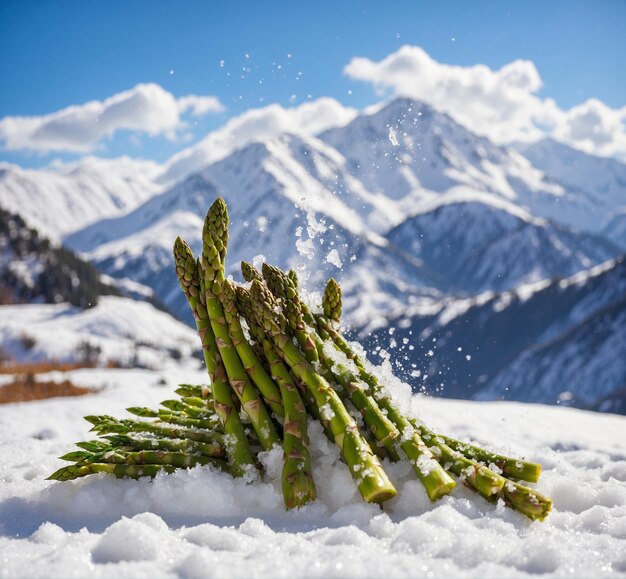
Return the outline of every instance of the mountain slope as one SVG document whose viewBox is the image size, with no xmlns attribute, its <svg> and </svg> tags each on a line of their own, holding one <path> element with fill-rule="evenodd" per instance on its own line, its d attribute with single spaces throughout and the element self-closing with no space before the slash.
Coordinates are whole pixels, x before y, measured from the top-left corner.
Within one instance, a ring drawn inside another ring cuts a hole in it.
<svg viewBox="0 0 626 579">
<path fill-rule="evenodd" d="M 430 392 L 452 397 L 464 398 L 530 400 L 552 404 L 557 403 L 594 407 L 601 400 L 622 389 L 626 380 L 626 337 L 624 320 L 626 287 L 626 259 L 621 257 L 563 280 L 545 281 L 520 287 L 500 294 L 487 293 L 465 300 L 452 300 L 431 311 L 408 310 L 388 321 L 389 325 L 396 328 L 392 338 L 398 344 L 406 337 L 414 348 L 402 350 L 407 358 L 403 368 L 406 376 L 420 371 L 420 385 Z M 369 341 L 369 345 L 388 346 L 389 336 L 378 330 Z"/>
<path fill-rule="evenodd" d="M 568 276 L 622 254 L 621 249 L 600 237 L 572 230 L 543 219 L 535 218 L 514 206 L 491 196 L 481 195 L 472 200 L 444 203 L 430 210 L 408 218 L 386 235 L 390 242 L 419 259 L 428 271 L 437 276 L 438 288 L 445 292 L 472 294 L 484 291 L 502 291 L 526 283 L 556 276 Z"/>
<path fill-rule="evenodd" d="M 552 178 L 570 187 L 583 190 L 594 197 L 599 205 L 608 204 L 612 207 L 626 206 L 626 164 L 613 159 L 595 156 L 578 150 L 549 138 L 547 138 L 521 149 L 522 154 L 531 161 L 533 165 L 544 172 Z"/>
<path fill-rule="evenodd" d="M 97 304 L 99 296 L 108 294 L 119 295 L 119 290 L 101 281 L 100 274 L 93 265 L 85 262 L 63 247 L 55 247 L 46 239 L 40 237 L 37 231 L 28 227 L 20 216 L 12 214 L 0 208 L 0 304 L 31 302 L 59 303 L 66 302 L 79 307 L 92 307 Z"/>
<path fill-rule="evenodd" d="M 61 362 L 80 362 L 86 354 L 102 366 L 145 367 L 160 369 L 182 358 L 188 358 L 200 348 L 195 331 L 148 303 L 117 296 L 106 296 L 101 298 L 96 306 L 86 310 L 66 304 L 31 304 L 0 307 L 0 350 L 4 358 L 24 364 L 53 360 Z"/>
<path fill-rule="evenodd" d="M 139 205 L 159 189 L 154 180 L 161 170 L 156 163 L 127 158 L 107 159 L 88 157 L 74 164 L 64 166 L 56 170 L 49 169 L 29 170 L 5 163 L 0 164 L 0 206 L 20 216 L 46 236 L 56 241 L 62 236 L 108 216 L 118 215 Z"/>
</svg>

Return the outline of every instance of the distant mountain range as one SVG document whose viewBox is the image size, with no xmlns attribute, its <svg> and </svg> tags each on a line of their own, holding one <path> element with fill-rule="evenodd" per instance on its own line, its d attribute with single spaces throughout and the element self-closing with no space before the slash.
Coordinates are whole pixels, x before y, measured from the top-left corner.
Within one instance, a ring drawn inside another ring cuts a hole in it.
<svg viewBox="0 0 626 579">
<path fill-rule="evenodd" d="M 238 260 L 255 256 L 299 271 L 309 289 L 317 289 L 331 275 L 341 280 L 345 295 L 345 320 L 359 335 L 381 341 L 391 330 L 438 338 L 432 357 L 415 358 L 421 346 L 409 358 L 429 379 L 410 377 L 413 384 L 448 396 L 529 399 L 579 405 L 618 408 L 610 396 L 626 384 L 625 352 L 614 364 L 605 358 L 602 382 L 567 380 L 551 373 L 544 379 L 529 370 L 533 364 L 550 364 L 574 372 L 567 358 L 574 350 L 585 369 L 595 367 L 587 348 L 601 326 L 608 343 L 622 335 L 599 306 L 548 343 L 542 340 L 575 309 L 579 294 L 565 287 L 587 287 L 591 296 L 597 284 L 617 283 L 619 276 L 596 272 L 622 271 L 626 243 L 626 166 L 616 161 L 594 157 L 549 140 L 518 150 L 496 146 L 423 103 L 400 98 L 312 138 L 287 134 L 247 145 L 167 187 L 157 184 L 167 168 L 145 162 L 95 160 L 60 173 L 23 170 L 5 165 L 0 172 L 0 204 L 41 225 L 113 278 L 125 279 L 153 291 L 175 315 L 190 320 L 172 265 L 171 246 L 179 234 L 198 252 L 202 221 L 210 203 L 221 194 L 231 210 L 229 273 L 238 276 Z M 490 362 L 482 370 L 479 353 L 473 352 L 471 365 L 452 363 L 456 354 L 442 347 L 445 342 L 469 352 L 473 343 Z M 507 341 L 510 333 L 522 342 L 504 349 L 481 333 L 488 326 L 495 341 Z M 605 305 L 620 320 L 625 305 L 616 297 Z M 34 211 L 35 198 L 51 204 L 60 199 L 53 212 Z M 537 287 L 531 294 L 548 298 L 513 298 Z M 443 387 L 427 368 L 436 365 Z"/>
</svg>

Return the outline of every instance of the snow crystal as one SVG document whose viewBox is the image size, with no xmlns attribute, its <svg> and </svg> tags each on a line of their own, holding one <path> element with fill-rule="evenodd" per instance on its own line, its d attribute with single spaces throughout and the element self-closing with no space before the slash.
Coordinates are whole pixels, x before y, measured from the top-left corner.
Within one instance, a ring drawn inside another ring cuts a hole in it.
<svg viewBox="0 0 626 579">
<path fill-rule="evenodd" d="M 313 259 L 315 254 L 315 250 L 314 245 L 312 239 L 303 240 L 298 238 L 296 241 L 296 248 L 299 253 L 309 259 Z"/>
<path fill-rule="evenodd" d="M 327 254 L 326 258 L 326 262 L 330 263 L 339 269 L 341 269 L 341 268 L 343 264 L 338 252 L 337 249 L 333 249 Z"/>
<path fill-rule="evenodd" d="M 395 147 L 399 146 L 399 142 L 397 136 L 396 130 L 392 127 L 389 127 L 388 136 L 390 143 Z"/>
<path fill-rule="evenodd" d="M 266 258 L 264 254 L 259 254 L 254 256 L 252 260 L 252 264 L 256 269 L 260 271 L 263 265 L 266 262 Z"/>
<path fill-rule="evenodd" d="M 335 414 L 330 405 L 331 404 L 325 404 L 319 408 L 320 415 L 322 419 L 326 421 L 330 421 L 335 415 Z"/>
</svg>

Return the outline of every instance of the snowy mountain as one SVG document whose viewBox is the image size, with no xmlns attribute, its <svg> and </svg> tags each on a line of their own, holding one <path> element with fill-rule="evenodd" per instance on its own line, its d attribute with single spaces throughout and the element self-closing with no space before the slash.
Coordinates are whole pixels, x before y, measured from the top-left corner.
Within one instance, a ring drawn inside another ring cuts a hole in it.
<svg viewBox="0 0 626 579">
<path fill-rule="evenodd" d="M 154 181 L 161 170 L 156 163 L 127 158 L 109 159 L 87 157 L 76 163 L 61 166 L 56 169 L 27 170 L 17 166 L 5 163 L 0 163 L 0 207 L 20 215 L 30 225 L 55 241 L 69 233 L 108 216 L 119 215 L 137 206 L 156 192 L 158 188 Z"/>
<path fill-rule="evenodd" d="M 67 237 L 64 241 L 75 250 L 83 252 L 110 276 L 130 278 L 148 286 L 178 315 L 190 318 L 172 269 L 171 244 L 179 233 L 199 252 L 199 233 L 206 210 L 217 194 L 225 198 L 231 210 L 230 274 L 237 275 L 239 260 L 260 254 L 282 267 L 307 268 L 310 288 L 332 275 L 344 282 L 348 318 L 360 326 L 399 306 L 436 299 L 442 292 L 468 293 L 485 289 L 500 290 L 522 283 L 557 275 L 566 276 L 615 256 L 621 251 L 603 239 L 572 231 L 533 216 L 519 206 L 533 204 L 547 211 L 559 202 L 577 212 L 586 204 L 586 197 L 549 182 L 520 155 L 475 136 L 443 114 L 407 99 L 398 99 L 375 113 L 361 115 L 344 127 L 325 132 L 318 138 L 286 134 L 245 146 L 123 216 L 101 220 Z"/>
<path fill-rule="evenodd" d="M 526 292 L 530 284 L 570 276 L 621 254 L 625 230 L 619 207 L 622 192 L 618 163 L 607 182 L 598 177 L 580 181 L 588 190 L 561 175 L 556 160 L 543 169 L 513 149 L 496 146 L 426 105 L 406 99 L 399 99 L 366 111 L 347 124 L 312 137 L 285 133 L 244 145 L 162 192 L 155 183 L 162 168 L 140 165 L 132 179 L 132 163 L 115 168 L 115 161 L 93 162 L 102 199 L 89 208 L 93 215 L 82 209 L 89 190 L 82 190 L 85 166 L 73 176 L 65 169 L 49 175 L 53 182 L 73 183 L 45 191 L 33 186 L 31 195 L 44 195 L 45 204 L 60 194 L 62 210 L 72 215 L 72 223 L 42 212 L 35 217 L 50 220 L 49 227 L 65 233 L 64 243 L 84 255 L 110 277 L 152 291 L 178 316 L 191 321 L 189 310 L 175 278 L 171 252 L 174 239 L 180 234 L 199 254 L 202 223 L 207 209 L 218 194 L 226 199 L 231 213 L 228 273 L 239 279 L 239 260 L 255 258 L 298 270 L 306 289 L 319 291 L 331 275 L 343 284 L 346 323 L 363 332 L 375 330 L 379 338 L 400 321 L 394 312 L 403 311 L 402 325 L 420 332 L 439 324 L 454 335 L 447 323 L 475 305 L 498 299 L 492 292 Z M 500 368 L 490 367 L 468 391 L 457 385 L 468 369 L 445 361 L 456 378 L 447 381 L 450 395 L 473 396 L 491 384 L 499 392 L 495 377 Z M 501 315 L 495 336 L 519 326 L 518 335 L 526 336 L 529 320 Z M 588 339 L 591 326 L 581 326 L 562 347 L 577 347 Z M 549 331 L 551 317 L 540 315 L 536 331 Z M 525 342 L 507 356 L 519 355 L 536 342 Z M 603 166 L 583 158 L 590 172 L 602 170 Z M 582 395 L 573 402 L 592 406 L 596 401 Z M 421 366 L 416 351 L 410 356 L 416 372 Z M 9 191 L 0 179 L 0 203 Z M 476 343 L 487 350 L 479 331 Z M 541 398 L 553 402 L 558 392 Z M 484 292 L 466 301 L 457 298 Z M 470 345 L 474 338 L 468 333 L 464 338 Z M 112 192 L 122 195 L 115 204 Z M 428 386 L 435 388 L 431 371 Z M 468 324 L 484 322 L 467 318 Z M 484 313 L 484 320 L 497 319 Z"/>
<path fill-rule="evenodd" d="M 487 192 L 512 203 L 536 216 L 549 218 L 577 229 L 599 231 L 599 221 L 607 218 L 614 206 L 599 203 L 596 198 L 578 187 L 570 188 L 549 178 L 514 149 L 494 145 L 486 138 L 477 136 L 442 113 L 425 104 L 408 99 L 400 98 L 367 114 L 360 115 L 346 126 L 330 130 L 320 135 L 320 139 L 332 146 L 344 156 L 349 173 L 374 195 L 383 195 L 388 198 L 387 204 L 404 214 L 417 212 L 434 199 L 453 195 L 457 197 L 467 191 Z"/>
<path fill-rule="evenodd" d="M 622 257 L 567 278 L 550 280 L 521 286 L 511 291 L 500 293 L 489 292 L 464 300 L 450 300 L 429 311 L 422 308 L 409 309 L 389 319 L 389 326 L 395 328 L 390 339 L 387 328 L 375 331 L 368 344 L 389 348 L 389 342 L 399 346 L 405 359 L 398 369 L 428 392 L 451 397 L 482 399 L 505 399 L 570 405 L 619 411 L 626 380 L 626 259 Z"/>
<path fill-rule="evenodd" d="M 437 293 L 423 287 L 428 286 L 417 262 L 397 251 L 388 251 L 386 240 L 369 232 L 358 214 L 317 182 L 289 153 L 298 137 L 286 136 L 279 139 L 250 145 L 146 203 L 127 215 L 95 224 L 67 238 L 65 243 L 81 251 L 87 251 L 90 258 L 109 275 L 129 277 L 153 288 L 174 312 L 189 319 L 188 307 L 179 289 L 172 264 L 171 249 L 175 236 L 180 235 L 188 241 L 195 253 L 200 251 L 200 233 L 206 211 L 217 195 L 223 196 L 229 205 L 231 213 L 229 256 L 229 274 L 238 275 L 239 261 L 261 255 L 283 267 L 293 266 L 301 271 L 304 263 L 311 285 L 319 284 L 332 275 L 351 279 L 346 289 L 362 298 L 347 301 L 348 310 L 355 311 L 367 305 L 367 312 L 379 304 L 398 305 L 405 303 L 411 296 Z"/>
<path fill-rule="evenodd" d="M 598 236 L 573 230 L 544 219 L 536 218 L 511 204 L 483 196 L 475 200 L 444 203 L 431 210 L 408 218 L 386 235 L 389 241 L 421 261 L 424 267 L 436 279 L 438 288 L 445 292 L 472 294 L 488 290 L 501 291 L 529 282 L 560 276 L 567 276 L 622 254 L 620 248 Z"/>
</svg>

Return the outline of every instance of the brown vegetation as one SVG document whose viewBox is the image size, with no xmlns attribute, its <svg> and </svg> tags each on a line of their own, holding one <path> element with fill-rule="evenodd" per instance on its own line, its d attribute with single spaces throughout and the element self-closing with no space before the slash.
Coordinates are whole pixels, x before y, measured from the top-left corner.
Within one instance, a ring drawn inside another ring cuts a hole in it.
<svg viewBox="0 0 626 579">
<path fill-rule="evenodd" d="M 0 404 L 38 400 L 47 398 L 69 396 L 78 396 L 88 394 L 94 392 L 94 390 L 74 385 L 71 381 L 67 380 L 62 382 L 40 381 L 36 381 L 33 374 L 26 374 L 21 376 L 16 376 L 14 381 L 0 387 Z"/>
<path fill-rule="evenodd" d="M 96 365 L 92 363 L 80 362 L 65 363 L 54 361 L 45 361 L 34 363 L 12 363 L 0 364 L 0 375 L 33 375 L 55 371 L 65 372 L 83 368 L 92 368 Z"/>
</svg>

